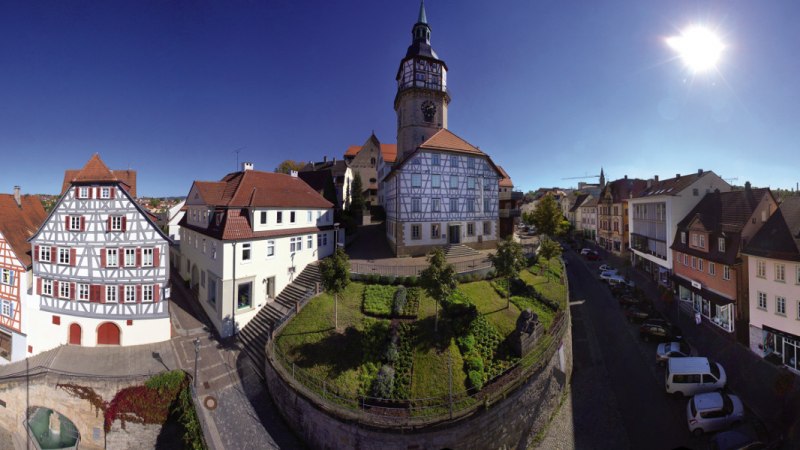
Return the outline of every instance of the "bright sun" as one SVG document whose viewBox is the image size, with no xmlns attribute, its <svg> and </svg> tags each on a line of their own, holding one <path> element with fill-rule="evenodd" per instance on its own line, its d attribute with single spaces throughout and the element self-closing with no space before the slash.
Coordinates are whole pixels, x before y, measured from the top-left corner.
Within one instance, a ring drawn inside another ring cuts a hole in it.
<svg viewBox="0 0 800 450">
<path fill-rule="evenodd" d="M 695 73 L 704 72 L 714 68 L 719 60 L 725 47 L 720 38 L 708 29 L 701 26 L 693 26 L 682 31 L 680 35 L 667 38 L 666 43 L 677 52 L 688 68 Z"/>
</svg>

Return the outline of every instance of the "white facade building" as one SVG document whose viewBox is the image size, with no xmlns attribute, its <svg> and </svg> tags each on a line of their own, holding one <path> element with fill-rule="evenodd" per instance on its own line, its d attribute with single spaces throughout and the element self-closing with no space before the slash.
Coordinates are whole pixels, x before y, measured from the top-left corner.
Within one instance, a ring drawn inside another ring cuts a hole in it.
<svg viewBox="0 0 800 450">
<path fill-rule="evenodd" d="M 333 253 L 335 233 L 333 218 L 333 205 L 295 175 L 252 171 L 252 165 L 246 165 L 241 172 L 231 173 L 218 182 L 195 181 L 186 200 L 187 213 L 181 225 L 181 256 L 180 272 L 221 335 L 229 336 L 246 325 L 262 307 L 276 298 L 306 266 Z M 339 231 L 339 240 L 343 238 L 343 231 Z"/>
<path fill-rule="evenodd" d="M 64 184 L 66 188 L 47 218 L 30 240 L 37 302 L 32 302 L 30 313 L 32 333 L 28 337 L 35 354 L 63 344 L 88 346 L 105 345 L 134 345 L 164 341 L 171 337 L 167 284 L 169 279 L 168 249 L 170 241 L 161 231 L 149 214 L 136 203 L 131 193 L 135 191 L 135 176 L 130 176 L 131 171 L 110 171 L 96 153 L 80 171 L 67 171 Z"/>
<path fill-rule="evenodd" d="M 705 195 L 718 189 L 722 192 L 730 191 L 730 185 L 712 171 L 700 171 L 696 173 L 682 176 L 678 174 L 675 178 L 659 181 L 657 176 L 639 196 L 629 199 L 628 205 L 631 257 L 633 266 L 641 268 L 662 284 L 669 284 L 669 278 L 672 272 L 673 260 L 671 249 L 677 225 Z"/>
</svg>

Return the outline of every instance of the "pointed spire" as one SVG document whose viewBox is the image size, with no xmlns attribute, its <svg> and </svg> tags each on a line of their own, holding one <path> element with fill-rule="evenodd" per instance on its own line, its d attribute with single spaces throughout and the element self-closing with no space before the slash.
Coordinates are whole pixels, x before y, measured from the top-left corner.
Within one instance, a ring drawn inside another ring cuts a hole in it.
<svg viewBox="0 0 800 450">
<path fill-rule="evenodd" d="M 426 12 L 425 9 L 424 4 L 424 0 L 421 0 L 418 22 L 419 23 L 427 24 Z"/>
</svg>

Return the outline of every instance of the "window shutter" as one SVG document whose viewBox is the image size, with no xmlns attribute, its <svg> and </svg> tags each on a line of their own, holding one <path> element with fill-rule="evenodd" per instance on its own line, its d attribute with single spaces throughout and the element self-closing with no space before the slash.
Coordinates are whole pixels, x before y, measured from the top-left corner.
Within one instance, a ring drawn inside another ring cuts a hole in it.
<svg viewBox="0 0 800 450">
<path fill-rule="evenodd" d="M 41 278 L 37 278 L 37 295 L 41 295 L 42 280 Z"/>
<path fill-rule="evenodd" d="M 121 227 L 123 232 L 127 230 L 127 217 L 123 215 L 121 223 L 122 222 Z"/>
<path fill-rule="evenodd" d="M 81 216 L 80 219 L 80 231 L 83 232 L 85 231 L 85 217 Z"/>
<path fill-rule="evenodd" d="M 67 215 L 65 217 L 65 230 L 70 230 L 70 217 L 71 216 Z"/>
<path fill-rule="evenodd" d="M 153 286 L 153 301 L 156 302 L 160 301 L 160 286 L 157 284 Z"/>
<path fill-rule="evenodd" d="M 10 274 L 10 285 L 13 286 L 15 285 L 14 280 L 15 280 L 15 276 L 16 272 L 15 271 L 11 271 Z"/>
<path fill-rule="evenodd" d="M 77 249 L 74 248 L 70 249 L 70 266 L 76 266 L 76 250 Z"/>
<path fill-rule="evenodd" d="M 160 253 L 159 251 L 159 247 L 155 247 L 153 250 L 153 267 L 159 267 L 160 263 L 159 258 Z"/>
<path fill-rule="evenodd" d="M 120 247 L 118 250 L 117 265 L 118 268 L 121 268 L 125 267 L 125 258 L 124 247 Z"/>
<path fill-rule="evenodd" d="M 34 261 L 39 261 L 39 255 L 40 249 L 39 245 L 34 245 Z"/>
<path fill-rule="evenodd" d="M 103 285 L 101 285 L 100 288 L 100 292 L 101 294 L 99 298 L 101 303 L 105 304 L 106 303 L 107 295 L 107 286 Z"/>
<path fill-rule="evenodd" d="M 110 192 L 110 198 L 113 199 L 115 198 L 116 190 L 114 187 L 111 187 L 109 188 Z"/>
<path fill-rule="evenodd" d="M 59 298 L 59 292 L 58 288 L 59 282 L 57 281 L 53 281 L 52 284 L 52 297 L 55 298 Z"/>
<path fill-rule="evenodd" d="M 102 248 L 100 249 L 101 255 L 100 253 L 101 264 L 101 268 L 106 268 L 107 266 L 107 250 L 106 248 Z"/>
<path fill-rule="evenodd" d="M 141 267 L 142 263 L 142 250 L 141 248 L 137 248 L 135 252 L 136 262 L 136 267 Z"/>
<path fill-rule="evenodd" d="M 119 285 L 118 288 L 117 299 L 118 303 L 124 303 L 125 299 L 124 294 L 124 287 L 123 285 Z"/>
<path fill-rule="evenodd" d="M 106 232 L 112 231 L 111 230 L 111 216 L 108 216 L 106 222 Z"/>
<path fill-rule="evenodd" d="M 136 301 L 137 303 L 141 303 L 142 299 L 142 287 L 141 285 L 137 285 L 136 288 Z"/>
<path fill-rule="evenodd" d="M 56 264 L 57 262 L 56 258 L 57 254 L 57 248 L 55 247 L 51 247 L 51 258 L 50 260 L 52 264 Z"/>
<path fill-rule="evenodd" d="M 90 285 L 89 297 L 89 301 L 93 303 L 97 303 L 99 300 L 99 289 L 97 289 L 101 286 L 95 285 Z"/>
<path fill-rule="evenodd" d="M 88 187 L 88 197 L 89 199 L 93 199 L 94 198 L 95 188 L 93 187 Z"/>
<path fill-rule="evenodd" d="M 70 300 L 75 300 L 76 296 L 76 283 L 70 283 Z"/>
</svg>

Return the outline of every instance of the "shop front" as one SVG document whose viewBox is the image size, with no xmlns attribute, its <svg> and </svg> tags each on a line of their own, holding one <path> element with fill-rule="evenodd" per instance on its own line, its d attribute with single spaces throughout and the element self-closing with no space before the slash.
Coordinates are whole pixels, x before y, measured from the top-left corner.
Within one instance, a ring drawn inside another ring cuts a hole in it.
<svg viewBox="0 0 800 450">
<path fill-rule="evenodd" d="M 800 357 L 800 337 L 794 335 L 765 325 L 763 327 L 763 341 L 764 357 L 773 359 L 781 363 L 793 371 L 800 373 L 800 363 L 797 358 Z"/>
<path fill-rule="evenodd" d="M 693 311 L 706 319 L 706 321 L 729 333 L 733 333 L 734 329 L 734 301 L 705 288 L 698 282 L 685 279 L 679 276 L 674 276 L 673 278 L 678 287 L 678 296 L 682 303 L 691 305 Z"/>
</svg>

